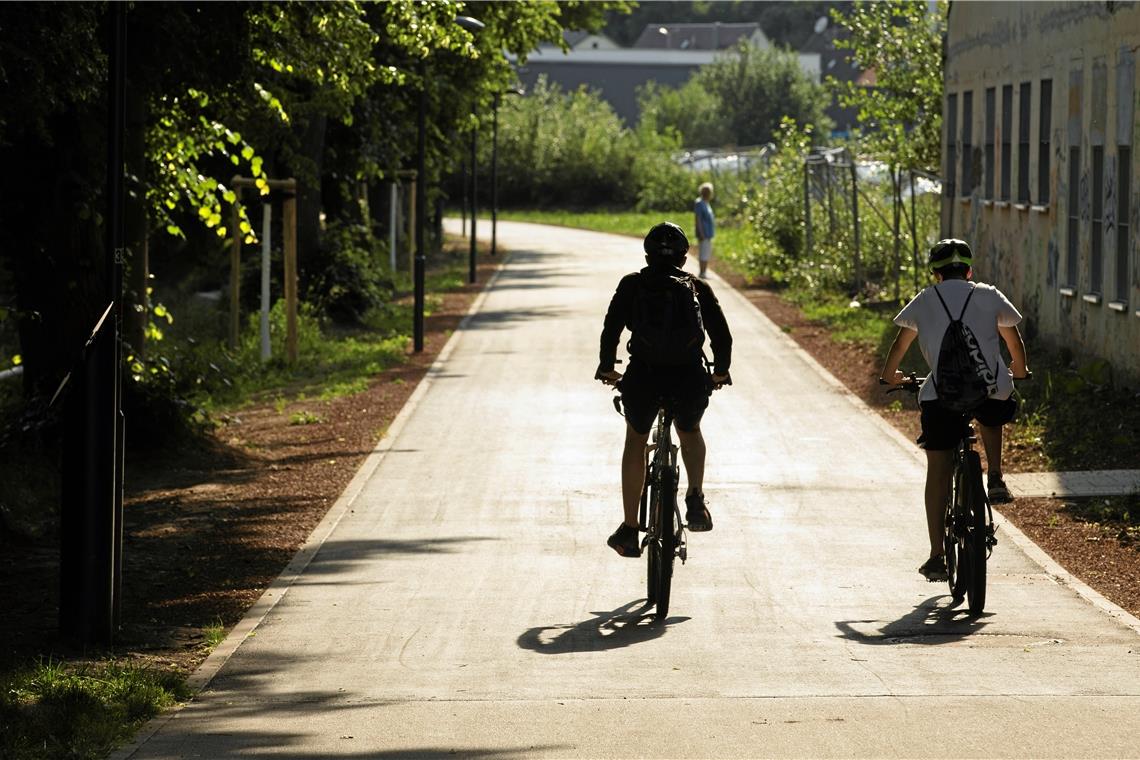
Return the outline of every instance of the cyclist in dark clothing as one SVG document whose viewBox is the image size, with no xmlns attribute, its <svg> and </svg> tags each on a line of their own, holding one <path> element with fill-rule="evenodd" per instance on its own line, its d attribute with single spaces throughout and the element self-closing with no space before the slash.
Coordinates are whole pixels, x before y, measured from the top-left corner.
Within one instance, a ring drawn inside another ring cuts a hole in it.
<svg viewBox="0 0 1140 760">
<path fill-rule="evenodd" d="M 601 335 L 599 364 L 595 377 L 610 386 L 619 383 L 627 424 L 622 466 L 623 522 L 606 543 L 623 557 L 640 557 L 641 549 L 638 537 L 638 508 L 644 480 L 644 458 L 647 440 L 663 396 L 674 399 L 675 421 L 687 477 L 686 520 L 690 531 L 711 531 L 713 522 L 702 492 L 706 447 L 699 425 L 712 390 L 729 382 L 732 338 L 723 313 L 710 285 L 682 271 L 690 244 L 679 226 L 668 222 L 653 226 L 643 243 L 648 266 L 621 279 L 606 314 Z M 631 331 L 629 366 L 624 376 L 615 370 L 616 352 L 623 328 Z M 706 330 L 714 357 L 713 373 L 710 378 L 704 363 L 703 346 Z M 658 308 L 677 308 L 676 315 L 652 322 Z M 686 308 L 696 316 L 687 321 Z"/>
</svg>

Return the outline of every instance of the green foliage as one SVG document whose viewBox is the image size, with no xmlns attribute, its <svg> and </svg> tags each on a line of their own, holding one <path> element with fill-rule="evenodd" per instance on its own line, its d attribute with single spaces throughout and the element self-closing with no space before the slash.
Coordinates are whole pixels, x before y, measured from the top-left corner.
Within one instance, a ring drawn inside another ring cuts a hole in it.
<svg viewBox="0 0 1140 760">
<path fill-rule="evenodd" d="M 680 152 L 679 137 L 671 130 L 659 133 L 643 125 L 632 133 L 634 148 L 631 181 L 636 191 L 636 211 L 666 211 L 690 207 L 696 194 L 696 182 L 693 174 L 676 162 L 675 158 Z"/>
<path fill-rule="evenodd" d="M 735 145 L 760 145 L 774 140 L 784 120 L 789 118 L 802 128 L 827 133 L 830 123 L 824 112 L 828 104 L 828 96 L 824 87 L 814 82 L 803 70 L 795 53 L 777 48 L 760 49 L 742 41 L 731 55 L 718 58 L 713 64 L 701 68 L 694 77 L 698 85 L 709 91 L 719 104 L 720 117 Z"/>
<path fill-rule="evenodd" d="M 581 206 L 612 202 L 632 205 L 636 197 L 631 184 L 631 169 L 634 156 L 632 137 L 608 104 L 597 93 L 582 89 L 567 94 L 542 78 L 525 98 L 505 99 L 499 115 L 499 167 L 500 201 L 503 205 L 529 203 L 544 206 L 576 205 Z"/>
<path fill-rule="evenodd" d="M 315 272 L 308 280 L 306 300 L 311 303 L 323 314 L 340 323 L 359 323 L 368 310 L 381 306 L 392 297 L 394 286 L 390 272 L 386 270 L 388 260 L 386 244 L 375 238 L 367 225 L 342 222 L 332 222 L 327 226 L 320 251 L 309 266 Z"/>
<path fill-rule="evenodd" d="M 0 756 L 14 760 L 35 760 L 51 758 L 103 758 L 118 744 L 130 737 L 141 724 L 177 701 L 187 699 L 190 695 L 179 674 L 159 672 L 129 664 L 114 662 L 84 665 L 72 665 L 48 660 L 0 675 Z"/>
<path fill-rule="evenodd" d="M 675 131 L 684 147 L 713 147 L 729 145 L 737 142 L 724 115 L 723 105 L 719 97 L 700 82 L 696 76 L 680 87 L 674 88 L 661 86 L 651 80 L 639 90 L 640 126 L 661 134 Z"/>
<path fill-rule="evenodd" d="M 151 183 L 144 191 L 149 199 L 152 213 L 170 235 L 186 237 L 171 214 L 188 207 L 200 222 L 222 239 L 229 234 L 242 235 L 247 244 L 257 240 L 244 207 L 237 203 L 237 192 L 212 176 L 204 175 L 206 165 L 221 159 L 237 172 L 244 168 L 247 176 L 255 181 L 259 192 L 265 196 L 269 191 L 263 160 L 242 136 L 204 113 L 211 103 L 207 94 L 192 88 L 182 97 L 161 96 L 155 104 L 158 115 L 147 136 Z M 223 202 L 239 211 L 239 229 L 230 231 L 224 224 Z"/>
<path fill-rule="evenodd" d="M 800 128 L 792 119 L 783 119 L 776 137 L 779 148 L 763 171 L 760 183 L 745 205 L 744 219 L 754 235 L 745 248 L 728 253 L 730 260 L 750 279 L 767 279 L 777 282 L 788 282 L 792 277 L 795 263 L 803 251 L 802 162 L 812 143 L 812 128 Z"/>
<path fill-rule="evenodd" d="M 642 122 L 656 131 L 677 130 L 685 147 L 705 147 L 762 145 L 773 140 L 783 119 L 789 118 L 800 126 L 826 131 L 831 124 L 824 113 L 829 100 L 825 87 L 815 83 L 802 69 L 796 53 L 776 48 L 758 48 L 743 40 L 734 50 L 701 69 L 682 87 L 674 89 L 649 85 L 640 92 Z"/>
<path fill-rule="evenodd" d="M 869 88 L 850 82 L 828 81 L 843 105 L 859 108 L 859 121 L 865 126 L 865 145 L 874 155 L 894 165 L 937 170 L 940 165 L 942 96 L 943 92 L 942 43 L 945 32 L 948 6 L 945 0 L 938 0 L 936 13 L 929 13 L 927 4 L 908 0 L 885 0 L 873 2 L 861 0 L 848 15 L 832 10 L 832 19 L 850 32 L 850 37 L 836 39 L 836 47 L 849 49 L 859 67 L 876 71 L 876 86 Z"/>
</svg>

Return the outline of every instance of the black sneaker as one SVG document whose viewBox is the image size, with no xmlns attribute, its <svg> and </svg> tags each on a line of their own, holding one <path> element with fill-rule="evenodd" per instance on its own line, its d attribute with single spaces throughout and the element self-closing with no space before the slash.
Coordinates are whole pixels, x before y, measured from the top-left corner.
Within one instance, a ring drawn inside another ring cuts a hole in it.
<svg viewBox="0 0 1140 760">
<path fill-rule="evenodd" d="M 1003 479 L 1000 477 L 989 477 L 987 490 L 990 503 L 995 504 L 1011 503 L 1013 499 Z"/>
<path fill-rule="evenodd" d="M 689 493 L 685 498 L 686 508 L 686 521 L 688 529 L 693 532 L 704 532 L 711 531 L 713 527 L 713 522 L 702 492 Z"/>
<path fill-rule="evenodd" d="M 629 526 L 623 522 L 613 534 L 607 539 L 607 545 L 614 549 L 620 556 L 631 558 L 638 558 L 641 554 L 641 548 L 637 528 Z"/>
<path fill-rule="evenodd" d="M 944 554 L 933 557 L 930 557 L 918 570 L 929 582 L 943 582 L 948 580 L 948 573 Z"/>
</svg>

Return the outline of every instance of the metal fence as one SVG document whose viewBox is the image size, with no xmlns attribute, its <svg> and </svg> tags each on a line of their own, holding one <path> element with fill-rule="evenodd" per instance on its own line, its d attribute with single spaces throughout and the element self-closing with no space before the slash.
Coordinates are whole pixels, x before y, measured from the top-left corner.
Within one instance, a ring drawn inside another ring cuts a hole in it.
<svg viewBox="0 0 1140 760">
<path fill-rule="evenodd" d="M 809 260 L 829 257 L 845 268 L 845 275 L 853 293 L 892 289 L 895 302 L 900 299 L 903 279 L 912 276 L 915 290 L 919 289 L 922 251 L 938 237 L 941 183 L 938 176 L 920 169 L 899 167 L 875 161 L 860 161 L 846 148 L 815 148 L 803 160 L 804 254 Z"/>
</svg>

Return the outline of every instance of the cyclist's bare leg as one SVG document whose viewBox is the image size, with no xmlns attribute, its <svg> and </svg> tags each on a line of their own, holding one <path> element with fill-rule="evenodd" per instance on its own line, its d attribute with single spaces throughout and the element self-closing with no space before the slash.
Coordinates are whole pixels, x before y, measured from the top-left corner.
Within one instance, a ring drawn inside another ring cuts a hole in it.
<svg viewBox="0 0 1140 760">
<path fill-rule="evenodd" d="M 703 485 L 703 478 L 705 466 L 706 446 L 699 425 L 690 431 L 684 431 L 677 429 L 678 436 L 688 484 L 688 493 L 701 492 Z"/>
<path fill-rule="evenodd" d="M 943 543 L 945 507 L 950 494 L 951 480 L 953 470 L 954 452 L 949 450 L 943 451 L 926 450 L 928 465 L 925 492 L 925 502 L 931 557 L 944 554 Z"/>
<path fill-rule="evenodd" d="M 986 456 L 988 476 L 992 478 L 1001 478 L 1002 468 L 1001 462 L 1003 437 L 1002 426 L 989 427 L 978 423 L 979 430 Z"/>
<path fill-rule="evenodd" d="M 632 527 L 638 527 L 638 514 L 640 499 L 644 483 L 646 447 L 650 433 L 641 434 L 627 424 L 627 429 L 622 461 L 622 487 L 624 522 Z"/>
</svg>

